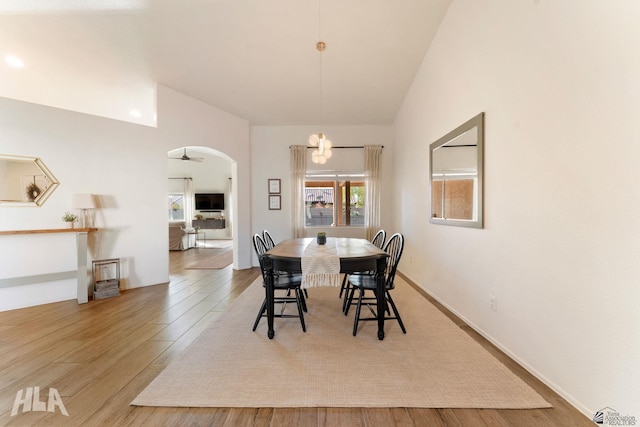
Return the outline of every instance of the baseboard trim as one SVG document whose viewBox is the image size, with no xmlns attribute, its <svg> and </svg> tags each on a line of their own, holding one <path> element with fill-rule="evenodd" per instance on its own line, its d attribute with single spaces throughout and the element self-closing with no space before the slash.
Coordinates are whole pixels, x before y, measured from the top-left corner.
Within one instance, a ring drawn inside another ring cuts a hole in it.
<svg viewBox="0 0 640 427">
<path fill-rule="evenodd" d="M 512 352 L 505 346 L 495 339 L 443 301 L 423 288 L 419 283 L 408 275 L 397 269 L 398 275 L 420 294 L 435 305 L 442 313 L 446 315 L 459 325 L 464 324 L 479 334 L 491 344 L 495 348 L 504 354 L 524 369 L 530 374 L 547 386 L 560 396 L 590 420 L 591 420 L 594 412 L 584 406 L 563 389 L 551 381 Z"/>
<path fill-rule="evenodd" d="M 78 274 L 76 270 L 70 271 L 37 275 L 27 276 L 12 278 L 0 279 L 0 288 L 4 288 L 18 286 L 49 282 L 71 279 L 76 279 Z"/>
</svg>

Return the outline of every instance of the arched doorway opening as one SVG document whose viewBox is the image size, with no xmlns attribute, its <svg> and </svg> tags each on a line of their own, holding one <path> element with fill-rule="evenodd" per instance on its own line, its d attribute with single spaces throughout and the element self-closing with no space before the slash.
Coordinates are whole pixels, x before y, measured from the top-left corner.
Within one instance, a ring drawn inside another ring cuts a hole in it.
<svg viewBox="0 0 640 427">
<path fill-rule="evenodd" d="M 234 253 L 237 253 L 238 244 L 235 229 L 237 222 L 236 162 L 223 152 L 209 147 L 197 146 L 182 146 L 168 151 L 168 213 L 170 222 L 184 223 L 187 228 L 192 229 L 196 226 L 201 226 L 198 235 L 187 237 L 185 250 L 194 245 L 197 239 L 206 246 L 210 242 L 228 240 L 232 240 Z M 236 257 L 234 256 L 234 268 L 238 269 Z M 210 220 L 205 223 L 198 220 Z"/>
</svg>

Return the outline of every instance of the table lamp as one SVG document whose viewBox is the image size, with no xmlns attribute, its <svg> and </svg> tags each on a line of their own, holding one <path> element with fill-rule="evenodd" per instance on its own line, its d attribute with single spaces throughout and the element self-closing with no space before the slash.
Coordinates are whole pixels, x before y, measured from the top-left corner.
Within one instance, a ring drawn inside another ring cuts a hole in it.
<svg viewBox="0 0 640 427">
<path fill-rule="evenodd" d="M 94 202 L 93 195 L 89 194 L 82 193 L 80 194 L 73 194 L 72 199 L 72 209 L 78 209 L 82 211 L 82 228 L 87 228 L 86 211 L 88 209 L 93 209 L 96 207 Z"/>
</svg>

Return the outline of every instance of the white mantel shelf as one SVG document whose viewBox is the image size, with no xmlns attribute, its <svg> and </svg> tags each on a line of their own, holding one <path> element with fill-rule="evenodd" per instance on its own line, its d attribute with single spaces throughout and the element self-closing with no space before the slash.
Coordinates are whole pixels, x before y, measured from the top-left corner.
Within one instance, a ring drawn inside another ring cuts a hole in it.
<svg viewBox="0 0 640 427">
<path fill-rule="evenodd" d="M 64 233 L 76 233 L 77 267 L 76 278 L 77 276 L 77 299 L 79 304 L 88 303 L 88 290 L 89 284 L 87 281 L 87 241 L 88 233 L 98 231 L 98 228 L 62 228 L 60 229 L 44 229 L 16 230 L 0 231 L 0 236 L 5 235 L 26 235 L 41 234 Z M 60 279 L 59 274 L 54 273 L 15 279 L 4 279 L 0 282 L 8 282 L 4 285 L 0 284 L 3 287 L 13 282 L 18 285 L 28 283 L 33 283 L 31 279 L 37 282 Z"/>
</svg>

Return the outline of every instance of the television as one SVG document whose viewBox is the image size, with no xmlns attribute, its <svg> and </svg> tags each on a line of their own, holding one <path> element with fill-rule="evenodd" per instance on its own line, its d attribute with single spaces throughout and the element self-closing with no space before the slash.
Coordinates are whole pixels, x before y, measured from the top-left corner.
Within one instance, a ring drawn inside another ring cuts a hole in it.
<svg viewBox="0 0 640 427">
<path fill-rule="evenodd" d="M 195 193 L 195 209 L 201 211 L 219 211 L 224 210 L 225 206 L 224 193 Z"/>
</svg>

